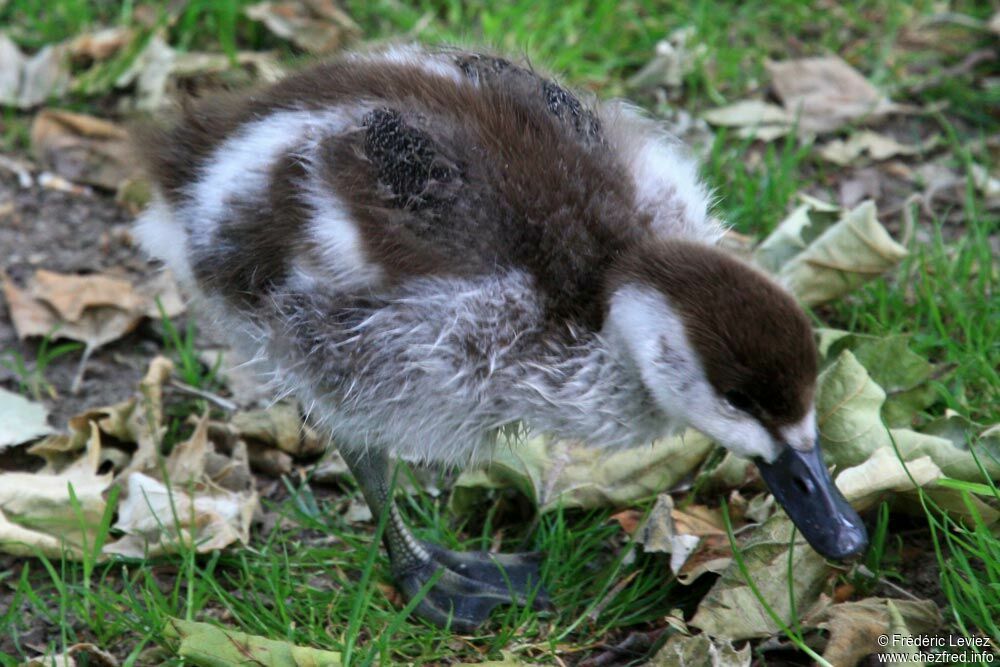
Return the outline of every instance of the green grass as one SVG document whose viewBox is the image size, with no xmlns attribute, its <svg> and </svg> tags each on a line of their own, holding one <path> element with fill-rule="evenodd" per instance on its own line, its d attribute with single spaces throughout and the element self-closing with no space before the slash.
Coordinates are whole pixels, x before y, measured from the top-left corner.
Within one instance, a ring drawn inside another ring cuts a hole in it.
<svg viewBox="0 0 1000 667">
<path fill-rule="evenodd" d="M 608 512 L 570 515 L 559 512 L 544 516 L 533 530 L 504 540 L 504 549 L 543 549 L 549 554 L 543 574 L 559 611 L 551 615 L 513 608 L 499 613 L 495 630 L 475 639 L 456 640 L 453 633 L 410 621 L 386 595 L 388 563 L 371 530 L 360 529 L 341 518 L 342 495 L 316 500 L 309 485 L 302 485 L 285 501 L 267 508 L 281 512 L 289 524 L 253 540 L 252 548 L 197 556 L 190 551 L 150 562 L 119 559 L 105 563 L 94 562 L 95 543 L 82 564 L 43 559 L 30 560 L 6 575 L 15 597 L 0 618 L 0 630 L 21 652 L 31 653 L 21 639 L 40 624 L 54 629 L 48 645 L 57 650 L 86 638 L 109 650 L 126 652 L 161 643 L 160 633 L 168 617 L 218 619 L 247 632 L 307 645 L 340 650 L 352 645 L 352 664 L 425 663 L 443 661 L 457 654 L 499 658 L 505 650 L 523 659 L 585 650 L 606 640 L 622 628 L 640 626 L 696 599 L 691 592 L 678 596 L 667 576 L 666 558 L 639 555 L 627 565 L 623 562 L 630 553 L 618 524 L 608 521 Z M 493 539 L 489 534 L 458 536 L 453 518 L 441 515 L 439 503 L 421 495 L 405 502 L 421 537 L 461 548 L 484 548 Z M 11 661 L 13 657 L 0 655 L 0 664 Z M 172 657 L 162 664 L 182 664 Z M 617 555 L 608 545 L 620 544 Z"/>
<path fill-rule="evenodd" d="M 693 611 L 708 581 L 687 589 L 674 583 L 664 557 L 635 552 L 609 512 L 557 512 L 533 519 L 509 494 L 500 494 L 472 516 L 450 516 L 443 501 L 422 494 L 405 499 L 404 508 L 420 537 L 454 548 L 484 549 L 499 541 L 503 550 L 542 550 L 548 553 L 543 576 L 559 611 L 547 615 L 521 609 L 504 609 L 477 639 L 466 639 L 406 618 L 405 610 L 387 596 L 389 565 L 371 527 L 347 523 L 342 512 L 353 487 L 333 495 L 287 479 L 287 492 L 264 505 L 287 520 L 268 534 L 254 533 L 250 547 L 200 557 L 191 552 L 152 561 L 95 561 L 93 544 L 84 563 L 30 558 L 0 575 L 0 588 L 13 594 L 7 609 L 0 608 L 0 638 L 9 637 L 15 653 L 0 656 L 0 665 L 15 665 L 39 643 L 59 650 L 83 639 L 125 656 L 124 664 L 181 664 L 160 636 L 167 617 L 217 621 L 251 633 L 350 653 L 351 664 L 422 663 L 500 659 L 506 652 L 523 660 L 570 661 L 622 640 L 630 631 L 650 629 L 673 608 Z M 907 65 L 922 64 L 927 81 L 989 40 L 983 32 L 952 26 L 944 30 L 939 51 L 906 46 L 905 35 L 935 3 L 889 0 L 810 4 L 793 0 L 741 2 L 636 0 L 579 2 L 416 0 L 347 0 L 342 4 L 363 29 L 365 38 L 488 44 L 529 57 L 574 84 L 604 96 L 628 95 L 651 107 L 655 102 L 624 84 L 650 57 L 656 42 L 676 28 L 691 26 L 705 50 L 673 104 L 693 112 L 759 92 L 767 80 L 765 60 L 833 52 L 841 55 L 899 99 L 915 104 L 946 103 L 941 114 L 909 120 L 925 130 L 941 132 L 958 168 L 968 170 L 972 161 L 991 166 L 991 156 L 969 143 L 998 133 L 998 87 L 972 86 L 967 77 L 948 77 L 910 97 Z M 971 185 L 958 209 L 965 219 L 959 230 L 942 215 L 928 226 L 929 241 L 917 243 L 897 272 L 816 313 L 824 324 L 872 334 L 912 333 L 916 352 L 952 370 L 938 381 L 939 398 L 926 417 L 952 409 L 983 423 L 1000 422 L 1000 326 L 996 261 L 986 240 L 997 236 L 1000 223 Z M 702 170 L 718 196 L 717 213 L 745 234 L 765 235 L 791 208 L 797 191 L 819 188 L 835 200 L 840 172 L 816 160 L 810 142 L 793 137 L 764 145 L 718 131 Z M 995 535 L 981 522 L 957 523 L 928 501 L 925 505 L 934 540 L 952 630 L 971 633 L 976 628 L 998 640 L 994 610 L 1000 608 L 1000 549 Z M 294 58 L 290 48 L 241 14 L 247 0 L 192 0 L 170 15 L 167 2 L 152 3 L 172 45 L 183 50 L 279 49 Z M 0 7 L 0 24 L 24 47 L 32 50 L 102 24 L 138 25 L 139 3 L 50 0 L 40 12 L 36 0 L 11 0 Z M 181 330 L 164 319 L 165 347 L 177 362 L 184 383 L 210 389 L 215 375 L 196 358 L 193 323 Z M 877 575 L 893 574 L 899 548 L 885 530 L 888 518 L 880 511 L 867 568 Z M 25 150 L 29 117 L 6 110 L 3 117 L 3 150 Z M 172 411 L 167 438 L 176 442 L 193 407 Z M 987 3 L 953 2 L 950 9 L 984 19 L 991 13 Z M 991 481 L 964 490 L 1000 502 Z M 95 101 L 83 94 L 72 103 L 83 110 Z M 127 66 L 128 53 L 113 68 Z"/>
<path fill-rule="evenodd" d="M 54 400 L 59 397 L 55 388 L 45 377 L 46 372 L 51 363 L 61 357 L 84 348 L 83 343 L 73 342 L 65 342 L 52 345 L 55 330 L 42 338 L 35 351 L 33 360 L 29 360 L 20 352 L 16 350 L 0 351 L 0 365 L 6 368 L 15 376 L 20 393 L 31 396 L 36 402 L 45 395 Z"/>
</svg>

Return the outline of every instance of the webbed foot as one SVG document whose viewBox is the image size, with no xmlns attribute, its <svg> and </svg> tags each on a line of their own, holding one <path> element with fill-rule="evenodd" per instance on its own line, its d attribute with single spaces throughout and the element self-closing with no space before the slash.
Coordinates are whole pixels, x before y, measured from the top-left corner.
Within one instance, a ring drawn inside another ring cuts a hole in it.
<svg viewBox="0 0 1000 667">
<path fill-rule="evenodd" d="M 482 625 L 496 606 L 508 604 L 529 605 L 535 610 L 550 609 L 549 597 L 540 583 L 539 568 L 542 558 L 541 553 L 495 554 L 487 552 L 454 552 L 423 541 L 420 545 L 429 557 L 414 564 L 412 561 L 395 573 L 397 582 L 407 599 L 414 597 L 425 583 L 439 570 L 444 571 L 413 612 L 418 616 L 441 627 L 448 626 L 459 632 L 470 632 Z"/>
</svg>

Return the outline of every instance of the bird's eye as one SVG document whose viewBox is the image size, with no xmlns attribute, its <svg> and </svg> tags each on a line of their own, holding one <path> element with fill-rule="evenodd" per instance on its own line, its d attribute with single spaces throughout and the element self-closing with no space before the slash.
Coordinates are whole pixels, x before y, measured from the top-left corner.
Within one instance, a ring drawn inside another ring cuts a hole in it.
<svg viewBox="0 0 1000 667">
<path fill-rule="evenodd" d="M 737 410 L 745 412 L 750 412 L 753 407 L 753 402 L 748 395 L 740 391 L 735 390 L 724 393 L 724 397 L 729 406 Z"/>
</svg>

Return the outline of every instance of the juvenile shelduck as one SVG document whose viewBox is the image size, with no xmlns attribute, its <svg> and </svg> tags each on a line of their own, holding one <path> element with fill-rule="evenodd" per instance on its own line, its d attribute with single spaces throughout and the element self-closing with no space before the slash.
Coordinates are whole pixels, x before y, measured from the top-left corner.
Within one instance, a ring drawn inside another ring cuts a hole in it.
<svg viewBox="0 0 1000 667">
<path fill-rule="evenodd" d="M 624 103 L 586 100 L 530 68 L 498 57 L 457 50 L 398 47 L 328 61 L 252 93 L 219 97 L 189 105 L 171 127 L 147 132 L 142 147 L 159 194 L 136 227 L 141 245 L 202 295 L 205 309 L 221 320 L 234 342 L 256 358 L 278 393 L 294 393 L 347 460 L 374 514 L 389 512 L 385 539 L 394 578 L 407 597 L 443 567 L 443 575 L 416 609 L 417 616 L 464 631 L 477 627 L 499 603 L 545 604 L 535 554 L 456 553 L 414 538 L 388 496 L 391 458 L 461 467 L 485 462 L 503 430 L 522 427 L 610 449 L 637 446 L 690 425 L 733 452 L 755 461 L 766 484 L 812 546 L 825 557 L 842 558 L 862 551 L 867 541 L 864 525 L 833 484 L 818 449 L 814 405 L 818 358 L 808 320 L 793 298 L 764 274 L 714 247 L 723 230 L 707 213 L 708 196 L 684 150 L 651 121 Z"/>
</svg>

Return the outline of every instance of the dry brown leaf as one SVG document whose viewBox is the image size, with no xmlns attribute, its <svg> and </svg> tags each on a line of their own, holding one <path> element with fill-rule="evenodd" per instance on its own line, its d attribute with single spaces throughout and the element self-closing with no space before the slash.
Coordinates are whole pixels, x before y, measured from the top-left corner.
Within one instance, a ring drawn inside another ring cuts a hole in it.
<svg viewBox="0 0 1000 667">
<path fill-rule="evenodd" d="M 138 288 L 122 278 L 107 274 L 73 275 L 61 274 L 41 269 L 35 272 L 27 287 L 21 289 L 8 276 L 0 274 L 11 317 L 19 338 L 51 335 L 55 338 L 64 338 L 84 342 L 91 351 L 130 332 L 144 316 L 158 316 L 154 299 L 160 297 L 170 317 L 180 313 L 183 307 L 176 286 L 168 274 L 156 275 Z"/>
<path fill-rule="evenodd" d="M 837 165 L 844 166 L 852 163 L 865 153 L 874 161 L 880 161 L 901 155 L 917 155 L 930 149 L 940 141 L 940 135 L 934 134 L 918 144 L 903 144 L 891 137 L 874 131 L 862 131 L 854 134 L 846 140 L 838 139 L 828 142 L 819 148 L 818 152 L 821 157 Z"/>
<path fill-rule="evenodd" d="M 879 637 L 889 637 L 890 641 L 895 637 L 929 633 L 942 625 L 942 618 L 936 605 L 931 601 L 892 600 L 883 598 L 870 598 L 859 601 L 836 604 L 821 604 L 818 611 L 803 620 L 804 625 L 827 630 L 830 634 L 823 656 L 832 665 L 854 666 L 866 656 L 879 653 L 907 653 L 909 648 L 904 645 L 886 646 L 879 643 Z"/>
<path fill-rule="evenodd" d="M 68 50 L 74 60 L 85 59 L 91 61 L 103 61 L 115 55 L 131 42 L 135 35 L 135 31 L 125 27 L 111 27 L 89 33 L 84 33 L 68 41 Z"/>
<path fill-rule="evenodd" d="M 617 522 L 626 534 L 633 535 L 640 526 L 643 516 L 641 511 L 633 509 L 628 509 L 614 514 L 609 518 Z"/>
<path fill-rule="evenodd" d="M 295 457 L 313 456 L 321 453 L 325 448 L 321 440 L 313 430 L 305 425 L 302 419 L 297 402 L 293 401 L 282 401 L 266 409 L 239 412 L 233 415 L 230 423 L 243 439 L 259 441 L 264 444 L 275 447 Z"/>
<path fill-rule="evenodd" d="M 627 506 L 651 497 L 676 484 L 701 464 L 714 445 L 702 434 L 689 430 L 679 435 L 660 439 L 649 445 L 609 453 L 572 440 L 560 440 L 543 436 L 529 439 L 525 442 L 509 443 L 497 448 L 486 470 L 467 470 L 457 479 L 450 503 L 451 508 L 460 512 L 486 488 L 516 488 L 534 501 L 541 512 L 570 507 L 590 508 L 612 506 Z"/>
<path fill-rule="evenodd" d="M 87 308 L 101 306 L 114 306 L 127 311 L 136 311 L 143 307 L 143 301 L 134 291 L 132 285 L 129 281 L 110 275 L 95 274 L 85 275 L 67 275 L 41 269 L 35 272 L 32 292 L 35 299 L 44 301 L 53 308 L 62 320 L 71 322 L 79 320 Z"/>
<path fill-rule="evenodd" d="M 235 542 L 246 543 L 249 538 L 249 525 L 258 504 L 258 498 L 249 469 L 246 447 L 238 442 L 230 457 L 218 456 L 208 437 L 209 425 L 207 414 L 199 420 L 190 438 L 174 447 L 160 466 L 158 447 L 161 420 L 160 393 L 170 369 L 169 361 L 150 368 L 144 383 L 143 395 L 151 405 L 149 409 L 135 412 L 149 412 L 152 425 L 143 427 L 148 436 L 131 464 L 116 479 L 116 484 L 127 489 L 119 508 L 119 517 L 114 527 L 126 533 L 123 538 L 106 546 L 104 551 L 138 558 L 172 552 L 188 544 L 201 553 L 223 548 Z M 160 478 L 165 469 L 169 487 Z"/>
<path fill-rule="evenodd" d="M 60 654 L 39 656 L 24 663 L 22 667 L 75 667 L 77 663 L 76 657 L 82 655 L 87 657 L 82 663 L 91 667 L 118 667 L 118 660 L 111 654 L 90 643 L 79 643 L 71 646 L 64 652 Z"/>
<path fill-rule="evenodd" d="M 50 437 L 31 448 L 30 452 L 46 458 L 47 466 L 41 473 L 5 473 L 0 476 L 0 550 L 18 554 L 40 552 L 57 557 L 67 549 L 69 557 L 80 557 L 79 545 L 94 542 L 92 533 L 105 510 L 104 491 L 112 484 L 126 488 L 115 527 L 126 536 L 105 546 L 103 554 L 117 553 L 140 558 L 148 554 L 163 554 L 189 544 L 201 552 L 247 541 L 250 521 L 259 503 L 244 443 L 237 442 L 230 457 L 217 454 L 208 438 L 209 424 L 206 416 L 199 420 L 190 439 L 176 445 L 161 463 L 163 428 L 162 390 L 172 371 L 171 361 L 157 356 L 140 385 L 139 396 L 110 407 L 91 410 L 70 419 L 70 433 Z M 105 436 L 110 443 L 136 444 L 130 461 L 118 449 L 102 446 Z M 119 475 L 95 473 L 109 459 Z M 81 509 L 76 512 L 66 484 L 72 483 Z M 85 448 L 83 456 L 75 456 L 81 447 Z M 161 478 L 164 470 L 170 487 Z"/>
<path fill-rule="evenodd" d="M 79 452 L 85 448 L 95 426 L 102 435 L 101 462 L 110 461 L 122 477 L 134 470 L 150 470 L 157 466 L 158 448 L 164 429 L 162 422 L 162 386 L 172 373 L 173 365 L 169 359 L 158 355 L 151 361 L 145 377 L 140 383 L 139 394 L 113 405 L 89 409 L 68 419 L 68 432 L 52 435 L 30 447 L 28 453 L 45 459 L 46 464 L 42 472 L 57 474 L 78 458 Z M 134 452 L 128 453 L 123 449 L 116 448 L 119 443 L 128 446 L 135 445 Z"/>
<path fill-rule="evenodd" d="M 264 2 L 246 7 L 244 11 L 250 19 L 262 22 L 273 33 L 279 37 L 290 41 L 304 50 L 315 55 L 326 55 L 336 51 L 349 41 L 362 33 L 356 23 L 330 0 L 291 0 L 282 2 Z"/>
<path fill-rule="evenodd" d="M 700 551 L 705 537 L 726 537 L 719 512 L 704 506 L 690 506 L 684 509 L 675 508 L 671 495 L 660 493 L 646 520 L 634 533 L 634 539 L 648 552 L 659 552 L 671 554 L 670 568 L 676 575 L 684 570 L 692 556 Z M 693 566 L 687 569 L 689 577 L 688 582 L 709 569 L 700 566 L 696 575 Z M 698 565 L 705 566 L 708 560 L 717 560 L 714 553 L 709 559 L 700 559 Z M 712 546 L 705 551 L 715 550 L 718 540 L 712 540 Z M 722 555 L 728 565 L 728 554 Z M 721 566 L 718 562 L 712 566 Z"/>
<path fill-rule="evenodd" d="M 721 574 L 727 570 L 732 562 L 732 549 L 728 537 L 716 535 L 703 538 L 696 549 L 689 556 L 684 564 L 676 574 L 677 580 L 684 585 L 690 585 L 705 573 Z"/>
<path fill-rule="evenodd" d="M 682 509 L 674 508 L 671 513 L 676 526 L 679 532 L 702 537 L 712 535 L 725 535 L 725 528 L 721 513 L 718 509 L 702 505 L 691 505 Z"/>
<path fill-rule="evenodd" d="M 46 109 L 36 114 L 31 127 L 31 138 L 33 154 L 43 166 L 74 182 L 90 184 L 114 191 L 135 171 L 127 133 L 124 129 L 110 122 L 90 116 L 62 110 Z"/>
<path fill-rule="evenodd" d="M 331 484 L 338 483 L 351 476 L 350 470 L 347 465 L 340 452 L 331 447 L 316 464 L 313 470 L 311 478 L 314 482 L 322 484 Z"/>
<path fill-rule="evenodd" d="M 811 133 L 828 132 L 839 128 L 849 122 L 865 118 L 879 118 L 894 109 L 890 101 L 871 84 L 866 78 L 842 59 L 836 56 L 825 56 L 778 62 L 771 62 L 767 64 L 775 91 L 787 111 L 796 118 L 800 131 Z"/>
</svg>

